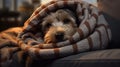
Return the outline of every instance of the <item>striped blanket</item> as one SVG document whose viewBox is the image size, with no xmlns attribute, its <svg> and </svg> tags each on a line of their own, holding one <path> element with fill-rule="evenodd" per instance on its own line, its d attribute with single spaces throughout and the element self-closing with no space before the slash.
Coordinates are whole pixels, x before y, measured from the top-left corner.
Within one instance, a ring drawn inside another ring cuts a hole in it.
<svg viewBox="0 0 120 67">
<path fill-rule="evenodd" d="M 42 5 L 35 10 L 31 16 L 25 23 L 24 25 L 19 32 L 17 37 L 13 40 L 9 39 L 9 41 L 11 41 L 9 45 L 8 44 L 0 45 L 0 50 L 1 50 L 5 47 L 6 45 L 8 50 L 9 47 L 11 49 L 7 52 L 6 56 L 3 57 L 4 53 L 4 50 L 3 52 L 1 51 L 1 55 L 1 59 L 4 60 L 5 63 L 7 59 L 8 61 L 10 57 L 8 56 L 13 56 L 10 54 L 13 54 L 20 50 L 23 51 L 33 59 L 51 59 L 63 57 L 68 56 L 74 54 L 80 53 L 81 52 L 93 50 L 104 49 L 106 48 L 108 44 L 111 39 L 111 32 L 109 26 L 104 17 L 98 9 L 94 6 L 85 2 L 77 0 L 61 0 L 59 1 L 52 1 L 45 5 Z M 77 15 L 78 21 L 81 21 L 77 23 L 79 24 L 77 30 L 77 32 L 69 39 L 61 42 L 55 43 L 45 44 L 41 41 L 44 40 L 40 37 L 42 36 L 40 31 L 38 29 L 38 25 L 42 23 L 42 19 L 47 16 L 45 15 L 49 13 L 63 8 L 70 9 L 72 9 Z"/>
</svg>

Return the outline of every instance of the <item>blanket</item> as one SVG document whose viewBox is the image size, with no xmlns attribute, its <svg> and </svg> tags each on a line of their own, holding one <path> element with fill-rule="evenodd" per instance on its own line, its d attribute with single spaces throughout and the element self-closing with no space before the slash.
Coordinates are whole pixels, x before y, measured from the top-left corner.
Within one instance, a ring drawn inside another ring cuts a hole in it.
<svg viewBox="0 0 120 67">
<path fill-rule="evenodd" d="M 83 1 L 75 0 L 62 0 L 58 1 L 52 1 L 44 5 L 39 6 L 33 13 L 30 18 L 26 21 L 23 27 L 18 30 L 20 31 L 14 32 L 14 37 L 13 35 L 9 33 L 9 35 L 2 35 L 7 33 L 2 32 L 0 38 L 1 38 L 0 47 L 0 57 L 1 55 L 0 61 L 1 59 L 0 63 L 3 64 L 8 61 L 12 60 L 11 58 L 13 54 L 19 52 L 17 51 L 22 51 L 32 58 L 33 59 L 41 60 L 42 59 L 51 59 L 63 57 L 71 55 L 76 54 L 83 52 L 92 50 L 105 49 L 108 45 L 111 39 L 111 32 L 108 24 L 101 12 L 94 6 Z M 43 41 L 41 32 L 38 27 L 38 25 L 42 23 L 42 19 L 48 14 L 54 11 L 61 9 L 66 9 L 64 8 L 72 10 L 77 14 L 78 21 L 77 24 L 78 25 L 77 32 L 67 40 L 61 42 L 46 44 Z M 6 37 L 7 36 L 9 37 Z"/>
</svg>

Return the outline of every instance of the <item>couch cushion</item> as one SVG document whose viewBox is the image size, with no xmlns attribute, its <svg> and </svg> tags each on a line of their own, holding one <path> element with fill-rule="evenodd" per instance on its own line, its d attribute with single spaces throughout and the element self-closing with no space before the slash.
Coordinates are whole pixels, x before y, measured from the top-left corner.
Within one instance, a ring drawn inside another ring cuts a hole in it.
<svg viewBox="0 0 120 67">
<path fill-rule="evenodd" d="M 105 50 L 95 51 L 82 53 L 75 55 L 59 59 L 55 61 L 49 65 L 47 66 L 50 67 L 115 67 L 113 66 L 118 67 L 120 67 L 120 49 L 112 49 L 110 50 Z"/>
<path fill-rule="evenodd" d="M 109 48 L 120 48 L 120 20 L 117 20 L 108 15 L 104 13 L 105 18 L 110 26 L 112 34 L 112 40 L 108 47 Z"/>
<path fill-rule="evenodd" d="M 60 59 L 52 60 L 44 60 L 34 61 L 33 64 L 29 65 L 32 67 L 97 67 L 95 66 L 102 67 L 111 67 L 115 66 L 116 67 L 120 67 L 120 49 L 111 49 L 107 50 L 102 50 L 87 52 L 82 53 L 66 57 Z M 18 63 L 18 61 L 17 57 L 14 57 L 14 59 L 11 64 L 10 67 L 23 67 L 24 65 L 24 63 Z"/>
</svg>

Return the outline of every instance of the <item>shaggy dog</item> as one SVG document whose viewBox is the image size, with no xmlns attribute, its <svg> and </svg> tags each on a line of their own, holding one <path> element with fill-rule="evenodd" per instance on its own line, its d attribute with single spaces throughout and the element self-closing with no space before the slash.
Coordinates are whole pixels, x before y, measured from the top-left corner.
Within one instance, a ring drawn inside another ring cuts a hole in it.
<svg viewBox="0 0 120 67">
<path fill-rule="evenodd" d="M 54 43 L 66 40 L 70 38 L 76 31 L 77 26 L 76 23 L 76 19 L 74 13 L 71 13 L 73 12 L 67 9 L 59 9 L 61 10 L 57 10 L 57 11 L 50 14 L 44 18 L 41 27 L 42 25 L 42 31 L 45 31 L 43 32 L 44 36 L 44 43 L 48 44 L 49 43 Z"/>
</svg>

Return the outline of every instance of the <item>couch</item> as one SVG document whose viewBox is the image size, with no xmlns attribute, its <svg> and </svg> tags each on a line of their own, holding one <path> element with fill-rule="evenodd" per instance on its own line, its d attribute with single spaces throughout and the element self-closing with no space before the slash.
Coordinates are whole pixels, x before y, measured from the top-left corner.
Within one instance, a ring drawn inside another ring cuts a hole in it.
<svg viewBox="0 0 120 67">
<path fill-rule="evenodd" d="M 100 67 L 120 67 L 120 38 L 119 40 L 120 36 L 120 20 L 117 20 L 108 15 L 109 14 L 103 13 L 110 26 L 112 33 L 112 39 L 107 48 L 108 49 L 102 50 L 92 51 L 80 53 L 78 54 L 66 57 L 52 60 L 47 60 L 35 61 L 29 66 L 34 67 L 41 67 L 39 66 L 44 67 L 97 67 L 95 66 Z M 18 63 L 18 61 L 16 56 L 15 54 L 13 58 L 14 60 L 13 59 L 12 64 L 10 64 L 10 67 L 23 67 L 24 65 L 24 63 Z"/>
</svg>

